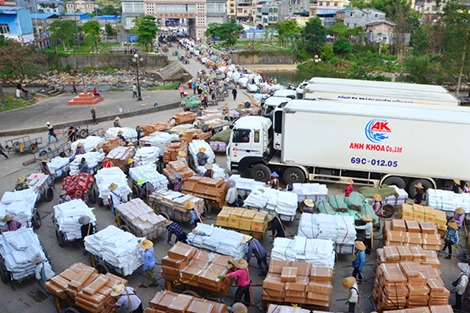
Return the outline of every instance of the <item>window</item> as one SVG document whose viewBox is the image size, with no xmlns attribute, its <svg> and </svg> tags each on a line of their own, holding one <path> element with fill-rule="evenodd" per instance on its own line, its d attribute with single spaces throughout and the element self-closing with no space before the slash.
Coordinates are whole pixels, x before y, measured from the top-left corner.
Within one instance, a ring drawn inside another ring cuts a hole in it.
<svg viewBox="0 0 470 313">
<path fill-rule="evenodd" d="M 233 135 L 232 142 L 235 143 L 245 143 L 249 142 L 250 134 L 250 130 L 242 129 L 235 129 L 237 130 L 233 130 Z"/>
<path fill-rule="evenodd" d="M 335 7 L 338 6 L 338 2 L 334 2 L 334 5 Z"/>
<path fill-rule="evenodd" d="M 354 23 L 354 27 L 356 27 L 356 25 L 358 24 Z"/>
<path fill-rule="evenodd" d="M 274 132 L 277 133 L 282 133 L 283 125 L 283 111 L 276 111 L 275 114 L 275 121 Z"/>
<path fill-rule="evenodd" d="M 330 6 L 330 2 L 326 2 L 326 6 Z"/>
<path fill-rule="evenodd" d="M 350 15 L 350 17 L 354 17 L 354 12 L 351 12 Z"/>
<path fill-rule="evenodd" d="M 323 4 L 323 2 L 321 0 L 319 3 L 319 6 L 322 6 Z"/>
<path fill-rule="evenodd" d="M 255 143 L 259 143 L 260 132 L 259 131 L 255 131 L 254 134 L 254 141 Z"/>
<path fill-rule="evenodd" d="M 10 29 L 8 24 L 0 24 L 0 34 L 6 34 L 10 33 Z"/>
<path fill-rule="evenodd" d="M 376 17 L 374 18 L 378 18 L 378 14 L 373 15 Z"/>
</svg>

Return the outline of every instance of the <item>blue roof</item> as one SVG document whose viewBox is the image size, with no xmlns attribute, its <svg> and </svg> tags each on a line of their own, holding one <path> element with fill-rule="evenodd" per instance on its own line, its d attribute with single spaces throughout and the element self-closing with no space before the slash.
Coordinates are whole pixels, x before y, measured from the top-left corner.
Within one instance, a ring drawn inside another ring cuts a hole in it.
<svg viewBox="0 0 470 313">
<path fill-rule="evenodd" d="M 21 9 L 25 9 L 20 7 L 6 6 L 0 6 L 0 13 L 5 14 L 16 14 L 16 10 L 17 11 Z"/>
<path fill-rule="evenodd" d="M 317 13 L 317 16 L 323 17 L 327 17 L 331 16 L 331 17 L 335 16 L 337 12 L 331 12 L 329 13 Z"/>
<path fill-rule="evenodd" d="M 81 16 L 88 15 L 88 13 L 65 13 L 66 16 L 76 16 L 74 15 L 78 16 Z"/>
<path fill-rule="evenodd" d="M 62 15 L 59 13 L 32 13 L 31 16 L 32 19 L 43 19 L 54 18 L 58 18 Z"/>
<path fill-rule="evenodd" d="M 348 7 L 350 8 L 344 8 L 337 11 L 337 13 L 341 12 L 345 12 L 356 8 Z"/>
</svg>

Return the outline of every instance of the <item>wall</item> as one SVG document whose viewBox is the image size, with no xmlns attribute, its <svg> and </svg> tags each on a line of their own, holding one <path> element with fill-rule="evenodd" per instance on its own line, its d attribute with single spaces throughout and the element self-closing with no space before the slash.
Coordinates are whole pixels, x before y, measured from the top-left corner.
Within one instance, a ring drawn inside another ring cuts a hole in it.
<svg viewBox="0 0 470 313">
<path fill-rule="evenodd" d="M 230 57 L 234 64 L 244 65 L 261 64 L 295 64 L 295 59 L 292 54 L 263 54 L 249 55 L 231 54 Z"/>
<path fill-rule="evenodd" d="M 28 11 L 24 9 L 21 9 L 16 12 L 18 12 L 18 16 L 19 22 L 21 26 L 21 34 L 28 34 L 33 33 L 33 27 L 31 17 L 31 13 Z"/>
<path fill-rule="evenodd" d="M 73 69 L 82 69 L 88 67 L 96 68 L 111 67 L 124 68 L 131 67 L 135 66 L 131 59 L 131 55 L 103 55 L 83 56 L 80 58 L 77 54 L 72 56 L 55 58 L 50 62 L 56 62 L 57 68 L 61 68 L 67 66 L 65 65 L 70 64 Z M 168 64 L 168 59 L 166 55 L 151 55 L 145 56 L 144 54 L 144 67 L 161 68 Z"/>
</svg>

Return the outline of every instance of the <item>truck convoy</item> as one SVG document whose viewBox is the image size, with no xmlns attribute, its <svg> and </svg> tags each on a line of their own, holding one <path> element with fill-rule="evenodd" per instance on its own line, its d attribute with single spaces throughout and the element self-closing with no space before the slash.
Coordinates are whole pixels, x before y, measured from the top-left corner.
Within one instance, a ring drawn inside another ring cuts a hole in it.
<svg viewBox="0 0 470 313">
<path fill-rule="evenodd" d="M 271 172 L 275 171 L 282 177 L 285 184 L 300 183 L 308 181 L 332 182 L 341 183 L 350 178 L 357 184 L 368 185 L 376 185 L 381 184 L 394 185 L 406 190 L 413 198 L 416 192 L 414 186 L 420 182 L 425 188 L 449 188 L 452 184 L 452 179 L 470 180 L 470 169 L 466 163 L 470 156 L 470 149 L 457 134 L 470 133 L 470 110 L 462 107 L 441 107 L 422 105 L 409 106 L 392 104 L 375 104 L 345 101 L 317 100 L 293 100 L 275 110 L 271 117 L 251 116 L 243 117 L 232 123 L 231 138 L 227 147 L 227 169 L 247 174 L 259 181 L 269 181 Z"/>
</svg>

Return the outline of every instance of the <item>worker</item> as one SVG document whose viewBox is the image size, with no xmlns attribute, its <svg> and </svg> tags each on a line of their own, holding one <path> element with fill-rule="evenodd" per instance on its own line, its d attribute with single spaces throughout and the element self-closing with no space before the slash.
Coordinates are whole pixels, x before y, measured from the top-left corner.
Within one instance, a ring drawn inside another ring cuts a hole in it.
<svg viewBox="0 0 470 313">
<path fill-rule="evenodd" d="M 382 216 L 382 198 L 379 194 L 375 194 L 373 197 L 373 198 L 375 201 L 373 205 L 374 212 L 375 212 L 377 216 Z"/>
<path fill-rule="evenodd" d="M 103 148 L 103 143 L 101 142 L 99 143 L 98 143 L 96 147 L 96 151 L 100 153 L 104 153 Z"/>
<path fill-rule="evenodd" d="M 108 187 L 109 191 L 108 198 L 110 207 L 113 212 L 114 212 L 115 207 L 119 205 L 120 204 L 125 202 L 121 196 L 120 192 L 117 189 L 118 187 L 119 186 L 114 183 L 113 183 Z"/>
<path fill-rule="evenodd" d="M 226 184 L 228 188 L 225 200 L 229 207 L 234 207 L 238 206 L 238 201 L 237 203 L 238 197 L 238 191 L 236 187 L 236 183 L 233 179 L 229 179 Z"/>
<path fill-rule="evenodd" d="M 144 179 L 139 179 L 137 185 L 141 186 L 140 191 L 140 198 L 142 199 L 146 199 L 148 200 L 149 195 L 151 195 L 155 190 L 155 188 L 152 183 Z"/>
<path fill-rule="evenodd" d="M 111 296 L 118 299 L 115 304 L 111 304 L 109 301 L 105 301 L 105 305 L 114 308 L 118 308 L 123 306 L 127 308 L 131 313 L 143 313 L 142 303 L 140 299 L 136 296 L 136 290 L 130 287 L 126 287 L 122 284 L 119 284 L 112 287 Z"/>
<path fill-rule="evenodd" d="M 15 185 L 15 190 L 18 191 L 29 189 L 29 187 L 25 182 L 25 177 L 21 176 L 17 178 L 16 187 Z"/>
<path fill-rule="evenodd" d="M 141 135 L 142 131 L 143 133 L 143 128 L 142 128 L 140 123 L 137 123 L 136 125 L 137 141 L 138 146 L 140 141 Z"/>
<path fill-rule="evenodd" d="M 181 192 L 182 186 L 182 179 L 181 174 L 177 173 L 175 173 L 173 174 L 174 178 L 172 181 L 173 190 L 179 192 Z"/>
<path fill-rule="evenodd" d="M 15 231 L 21 228 L 22 224 L 18 221 L 14 220 L 13 216 L 9 215 L 4 215 L 6 216 L 2 219 L 5 224 L 3 229 L 2 232 Z"/>
<path fill-rule="evenodd" d="M 230 113 L 225 113 L 224 116 L 224 120 L 228 121 L 229 123 L 231 120 L 229 114 Z"/>
<path fill-rule="evenodd" d="M 218 276 L 218 278 L 223 279 L 233 278 L 237 277 L 237 283 L 238 287 L 235 296 L 234 303 L 241 302 L 246 305 L 250 305 L 250 284 L 251 282 L 249 276 L 248 264 L 246 260 L 240 259 L 234 263 L 236 264 L 232 264 L 232 270 L 234 265 L 238 269 L 224 276 L 222 275 Z M 244 297 L 244 300 L 241 299 Z"/>
<path fill-rule="evenodd" d="M 199 117 L 203 116 L 203 106 L 200 106 L 197 112 L 197 117 Z"/>
<path fill-rule="evenodd" d="M 285 238 L 285 228 L 282 222 L 279 217 L 279 216 L 276 215 L 272 220 L 272 236 L 273 240 L 277 237 Z"/>
<path fill-rule="evenodd" d="M 279 187 L 279 178 L 278 180 L 279 175 L 275 172 L 271 173 L 271 178 L 270 182 L 271 188 L 276 189 L 280 188 Z"/>
<path fill-rule="evenodd" d="M 352 275 L 357 281 L 360 285 L 362 283 L 363 277 L 362 270 L 365 263 L 365 251 L 366 247 L 362 241 L 355 241 L 356 253 L 356 257 L 355 261 L 351 262 L 354 268 Z"/>
<path fill-rule="evenodd" d="M 146 278 L 143 284 L 138 287 L 144 288 L 148 287 L 151 280 L 155 287 L 158 286 L 157 279 L 154 272 L 155 265 L 156 265 L 154 253 L 153 242 L 147 239 L 143 240 L 139 240 L 138 247 L 145 250 L 144 255 L 144 267 L 143 269 L 146 275 Z"/>
<path fill-rule="evenodd" d="M 189 109 L 186 104 L 185 101 L 181 101 L 180 105 L 179 106 L 179 107 L 183 107 L 183 111 L 185 112 L 190 110 Z"/>
<path fill-rule="evenodd" d="M 204 177 L 210 178 L 214 178 L 214 172 L 212 168 L 213 168 L 212 164 L 208 163 L 207 164 L 203 166 L 206 170 L 204 174 Z"/>
<path fill-rule="evenodd" d="M 305 199 L 302 204 L 301 209 L 302 212 L 305 213 L 314 213 L 314 204 L 313 200 L 309 199 Z"/>
<path fill-rule="evenodd" d="M 82 142 L 79 142 L 77 145 L 75 153 L 75 155 L 79 155 L 84 154 L 86 153 L 84 145 Z"/>
<path fill-rule="evenodd" d="M 456 248 L 458 248 L 459 239 L 458 228 L 456 222 L 449 222 L 448 225 L 448 229 L 444 237 L 444 246 L 442 249 L 443 252 L 447 247 L 448 249 L 448 256 L 444 257 L 444 259 L 451 259 L 452 249 L 452 245 L 456 244 Z"/>
<path fill-rule="evenodd" d="M 104 159 L 103 166 L 103 168 L 110 168 L 114 167 L 114 164 L 108 159 Z"/>
<path fill-rule="evenodd" d="M 106 139 L 106 131 L 104 130 L 102 131 L 101 132 L 100 138 Z"/>
<path fill-rule="evenodd" d="M 469 264 L 465 263 L 459 263 L 457 264 L 461 271 L 461 273 L 459 277 L 456 281 L 452 282 L 452 284 L 455 288 L 456 294 L 456 302 L 453 308 L 460 311 L 461 309 L 462 301 L 462 297 L 466 291 L 468 286 L 469 280 L 470 269 Z"/>
<path fill-rule="evenodd" d="M 193 122 L 193 126 L 197 129 L 201 129 L 202 128 L 201 125 L 201 121 L 198 119 L 197 119 Z"/>
<path fill-rule="evenodd" d="M 200 166 L 204 166 L 207 162 L 209 158 L 210 157 L 206 154 L 205 153 L 206 149 L 204 148 L 200 148 L 198 153 L 197 154 L 198 165 Z"/>
<path fill-rule="evenodd" d="M 417 192 L 414 198 L 414 202 L 417 204 L 421 204 L 424 194 L 423 187 L 422 183 L 418 183 L 418 184 L 413 187 L 415 187 Z"/>
<path fill-rule="evenodd" d="M 176 160 L 179 161 L 181 161 L 187 165 L 187 160 L 186 158 L 187 156 L 185 151 L 179 151 L 177 157 L 176 155 Z"/>
<path fill-rule="evenodd" d="M 120 121 L 120 117 L 118 116 L 116 116 L 115 120 L 114 118 L 113 126 L 116 127 L 121 127 Z"/>
<path fill-rule="evenodd" d="M 364 214 L 360 219 L 366 223 L 365 225 L 361 226 L 355 226 L 356 230 L 364 230 L 365 232 L 365 236 L 364 243 L 366 247 L 365 253 L 370 254 L 372 247 L 372 241 L 373 225 L 373 221 L 372 217 L 368 214 Z"/>
<path fill-rule="evenodd" d="M 80 217 L 78 221 L 81 226 L 81 233 L 82 239 L 85 239 L 86 236 L 94 234 L 94 228 L 91 222 L 90 216 L 84 215 Z"/>
<path fill-rule="evenodd" d="M 124 141 L 125 144 L 127 145 L 128 142 L 127 141 L 123 135 L 123 131 L 118 131 L 117 136 L 119 138 Z"/>
<path fill-rule="evenodd" d="M 52 175 L 52 173 L 51 173 L 49 168 L 48 163 L 50 160 L 49 158 L 45 157 L 44 157 L 41 163 L 41 169 L 44 174 L 48 175 Z"/>
<path fill-rule="evenodd" d="M 232 304 L 231 311 L 233 313 L 248 313 L 248 309 L 247 308 L 243 303 L 239 302 Z"/>
<path fill-rule="evenodd" d="M 461 183 L 459 179 L 454 179 L 453 182 L 454 180 L 454 184 L 452 189 L 454 193 L 459 194 L 460 192 L 460 183 Z"/>
<path fill-rule="evenodd" d="M 48 129 L 48 144 L 50 144 L 51 138 L 52 137 L 54 137 L 56 140 L 57 143 L 59 141 L 53 127 L 50 122 L 47 122 L 46 125 Z"/>
<path fill-rule="evenodd" d="M 188 243 L 187 242 L 187 235 L 185 231 L 181 228 L 181 226 L 174 222 L 169 220 L 165 220 L 164 222 L 164 226 L 167 227 L 168 235 L 167 244 L 171 245 L 171 241 L 173 233 L 176 237 L 175 243 L 176 242 Z"/>
<path fill-rule="evenodd" d="M 79 165 L 79 173 L 84 173 L 89 174 L 89 167 L 87 163 L 86 164 L 86 159 L 82 157 L 81 160 L 81 161 Z"/>
<path fill-rule="evenodd" d="M 136 167 L 136 163 L 134 159 L 130 158 L 129 160 L 128 158 L 127 167 L 126 173 L 129 173 L 129 169 L 131 168 L 135 168 Z"/>
<path fill-rule="evenodd" d="M 345 193 L 345 197 L 349 197 L 349 196 L 353 191 L 353 187 L 354 181 L 352 179 L 348 179 L 345 181 L 348 185 L 344 191 L 343 189 L 343 193 Z"/>
<path fill-rule="evenodd" d="M 194 202 L 190 201 L 185 204 L 185 208 L 190 211 L 189 212 L 191 216 L 191 220 L 190 224 L 195 224 L 197 227 L 197 225 L 199 222 L 203 223 L 203 220 L 201 210 L 198 209 Z"/>
<path fill-rule="evenodd" d="M 459 228 L 462 227 L 465 217 L 465 210 L 462 208 L 458 208 L 455 210 L 455 214 L 453 218 L 452 217 L 452 221 L 456 223 Z"/>
<path fill-rule="evenodd" d="M 70 126 L 68 133 L 68 139 L 70 142 L 74 142 L 78 139 L 76 138 L 77 130 L 73 127 L 75 126 Z"/>
<path fill-rule="evenodd" d="M 266 276 L 269 270 L 269 266 L 267 260 L 267 252 L 266 250 L 257 239 L 247 236 L 246 236 L 248 240 L 248 246 L 247 257 L 246 259 L 249 264 L 252 254 L 256 257 L 258 265 L 261 271 L 258 275 L 259 276 Z"/>
<path fill-rule="evenodd" d="M 343 288 L 349 289 L 349 297 L 347 302 L 345 303 L 349 305 L 348 312 L 350 313 L 354 313 L 355 311 L 355 306 L 359 299 L 358 284 L 357 286 L 356 279 L 353 277 L 348 277 L 343 280 L 342 284 Z"/>
</svg>

